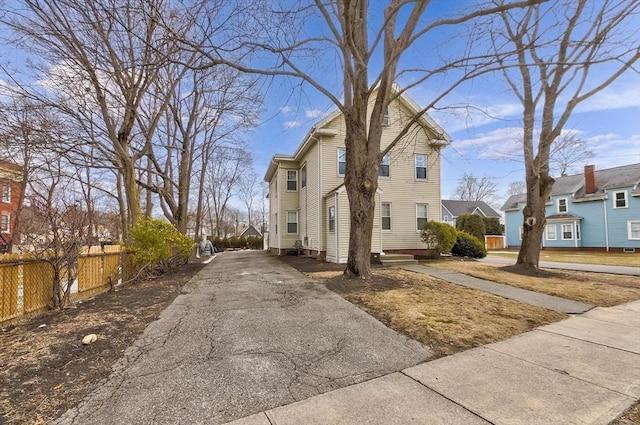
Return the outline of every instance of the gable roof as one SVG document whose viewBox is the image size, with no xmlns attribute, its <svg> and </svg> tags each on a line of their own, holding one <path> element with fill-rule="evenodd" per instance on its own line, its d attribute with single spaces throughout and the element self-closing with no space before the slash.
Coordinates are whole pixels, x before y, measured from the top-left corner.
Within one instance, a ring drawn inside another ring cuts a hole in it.
<svg viewBox="0 0 640 425">
<path fill-rule="evenodd" d="M 585 180 L 584 173 L 558 177 L 555 181 L 552 188 L 551 196 L 566 195 L 573 197 L 574 201 L 585 201 L 595 199 L 602 199 L 606 192 L 606 190 L 627 187 L 632 187 L 632 194 L 636 195 L 640 195 L 640 163 L 599 170 L 595 170 L 596 183 L 597 189 L 595 193 L 589 194 L 585 194 Z M 522 203 L 526 202 L 526 194 L 519 194 L 510 196 L 501 208 L 504 211 L 518 208 L 518 203 Z"/>
<path fill-rule="evenodd" d="M 273 156 L 264 177 L 264 181 L 269 182 L 277 168 L 278 163 L 282 161 L 298 161 L 310 147 L 314 143 L 318 142 L 318 136 L 323 136 L 332 137 L 337 135 L 337 131 L 324 128 L 334 120 L 343 114 L 340 110 L 336 109 L 324 118 L 314 124 L 305 136 L 302 142 L 295 151 L 293 155 L 277 154 Z M 431 118 L 427 113 L 423 113 L 417 121 L 417 123 L 428 129 L 435 135 L 434 140 L 440 141 L 444 145 L 451 143 L 451 138 L 436 121 Z M 392 90 L 392 100 L 396 100 L 409 110 L 411 113 L 416 114 L 422 110 L 416 102 L 407 95 L 406 91 L 402 91 L 398 85 L 394 84 Z"/>
<path fill-rule="evenodd" d="M 472 214 L 477 208 L 487 217 L 500 217 L 500 214 L 483 201 L 472 201 L 450 200 L 446 200 L 442 199 L 441 203 L 455 218 L 463 214 Z"/>
<path fill-rule="evenodd" d="M 262 236 L 262 233 L 253 225 L 248 225 L 250 226 L 246 227 L 240 235 L 240 237 L 244 236 L 244 235 L 252 229 L 253 229 L 254 233 L 258 234 L 258 235 Z"/>
</svg>

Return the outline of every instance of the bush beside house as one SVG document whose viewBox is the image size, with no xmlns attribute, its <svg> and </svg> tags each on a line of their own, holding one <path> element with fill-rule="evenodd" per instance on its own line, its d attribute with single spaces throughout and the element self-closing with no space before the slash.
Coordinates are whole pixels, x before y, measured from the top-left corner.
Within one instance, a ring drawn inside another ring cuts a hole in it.
<svg viewBox="0 0 640 425">
<path fill-rule="evenodd" d="M 484 258 L 487 254 L 484 244 L 475 236 L 463 231 L 458 231 L 456 241 L 451 250 L 452 255 L 474 258 Z"/>
<path fill-rule="evenodd" d="M 456 224 L 456 228 L 457 230 L 465 232 L 474 236 L 480 241 L 484 241 L 484 236 L 486 232 L 484 221 L 482 216 L 477 215 L 473 214 L 463 214 L 458 217 Z"/>
</svg>

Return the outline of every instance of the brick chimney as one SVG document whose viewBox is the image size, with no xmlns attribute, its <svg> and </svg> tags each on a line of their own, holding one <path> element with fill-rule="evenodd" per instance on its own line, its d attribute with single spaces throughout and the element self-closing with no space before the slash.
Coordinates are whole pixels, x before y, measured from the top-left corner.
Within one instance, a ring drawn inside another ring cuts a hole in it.
<svg viewBox="0 0 640 425">
<path fill-rule="evenodd" d="M 585 190 L 585 194 L 594 194 L 597 190 L 597 185 L 595 171 L 595 165 L 586 165 L 584 168 Z"/>
</svg>

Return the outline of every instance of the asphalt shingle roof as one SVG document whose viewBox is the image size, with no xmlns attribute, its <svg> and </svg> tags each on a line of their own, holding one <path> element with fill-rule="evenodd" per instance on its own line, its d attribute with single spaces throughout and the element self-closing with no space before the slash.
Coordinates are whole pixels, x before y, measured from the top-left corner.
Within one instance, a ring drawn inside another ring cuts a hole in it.
<svg viewBox="0 0 640 425">
<path fill-rule="evenodd" d="M 487 217 L 500 217 L 500 214 L 487 204 L 482 201 L 472 201 L 450 200 L 442 200 L 441 202 L 448 211 L 455 217 L 457 217 L 463 214 L 469 214 L 474 212 L 477 208 L 481 210 Z"/>
<path fill-rule="evenodd" d="M 598 198 L 602 196 L 607 189 L 612 189 L 632 186 L 634 194 L 640 193 L 640 163 L 634 164 L 595 171 L 596 183 L 597 189 L 595 193 L 586 195 L 584 187 L 584 173 L 573 175 L 558 177 L 553 185 L 551 195 L 571 195 L 575 199 L 581 199 Z M 511 195 L 500 209 L 505 210 L 517 208 L 518 203 L 526 202 L 526 194 Z"/>
</svg>

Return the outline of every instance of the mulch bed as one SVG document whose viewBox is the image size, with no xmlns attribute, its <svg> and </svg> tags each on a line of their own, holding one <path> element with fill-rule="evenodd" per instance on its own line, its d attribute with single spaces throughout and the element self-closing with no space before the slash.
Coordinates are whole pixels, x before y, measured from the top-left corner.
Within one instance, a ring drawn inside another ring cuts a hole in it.
<svg viewBox="0 0 640 425">
<path fill-rule="evenodd" d="M 89 300 L 78 302 L 63 311 L 53 311 L 17 325 L 0 329 L 0 420 L 0 424 L 41 424 L 50 422 L 75 405 L 94 388 L 100 380 L 108 377 L 115 362 L 122 357 L 123 353 L 180 293 L 183 287 L 205 265 L 191 262 L 159 277 L 143 281 L 101 294 Z M 98 336 L 97 342 L 89 345 L 82 345 L 81 341 L 84 336 L 92 333 Z"/>
</svg>

